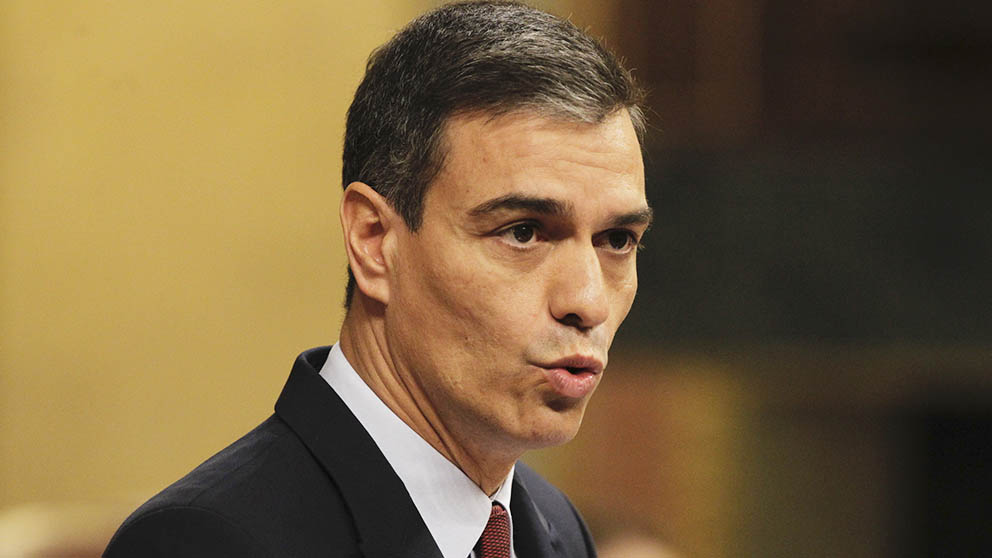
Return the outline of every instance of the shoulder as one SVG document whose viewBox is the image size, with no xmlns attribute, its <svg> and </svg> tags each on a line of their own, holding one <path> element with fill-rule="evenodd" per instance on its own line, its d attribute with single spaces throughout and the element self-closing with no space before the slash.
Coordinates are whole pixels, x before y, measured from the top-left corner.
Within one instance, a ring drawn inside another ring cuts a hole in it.
<svg viewBox="0 0 992 558">
<path fill-rule="evenodd" d="M 297 437 L 279 418 L 274 416 L 161 492 L 139 508 L 127 519 L 114 536 L 105 552 L 104 557 L 145 556 L 157 557 L 234 555 L 254 557 L 271 556 L 305 556 L 324 545 L 342 548 L 355 539 L 351 518 L 335 485 Z"/>
<path fill-rule="evenodd" d="M 571 557 L 596 556 L 595 547 L 587 526 L 581 515 L 565 494 L 526 464 L 518 462 L 515 467 L 514 479 L 517 484 L 525 489 L 528 496 L 540 514 L 542 522 L 546 522 L 548 528 L 565 547 L 565 555 Z M 517 498 L 516 491 L 512 498 Z"/>
<path fill-rule="evenodd" d="M 115 535 L 104 554 L 104 558 L 145 557 L 159 558 L 172 557 L 223 556 L 232 555 L 258 558 L 276 556 L 266 549 L 263 544 L 243 527 L 213 510 L 188 506 L 168 506 L 148 510 L 140 515 L 131 517 Z"/>
</svg>

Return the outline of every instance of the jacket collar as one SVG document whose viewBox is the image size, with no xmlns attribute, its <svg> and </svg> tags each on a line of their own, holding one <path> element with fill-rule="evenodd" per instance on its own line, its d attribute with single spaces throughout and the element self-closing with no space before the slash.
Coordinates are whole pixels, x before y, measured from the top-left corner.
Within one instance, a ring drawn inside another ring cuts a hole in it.
<svg viewBox="0 0 992 558">
<path fill-rule="evenodd" d="M 359 545 L 367 558 L 389 558 L 400 556 L 423 558 L 441 558 L 441 554 L 402 483 L 362 426 L 327 383 L 317 373 L 327 357 L 330 347 L 322 347 L 305 352 L 298 357 L 288 380 L 275 406 L 276 412 L 301 439 L 336 484 L 352 514 L 359 537 Z"/>
<path fill-rule="evenodd" d="M 564 556 L 564 549 L 559 536 L 553 525 L 547 520 L 531 496 L 523 475 L 531 470 L 522 462 L 518 462 L 515 467 L 513 494 L 510 505 L 513 520 L 514 538 L 514 545 L 517 558 L 528 558 L 535 557 L 548 558 Z"/>
</svg>

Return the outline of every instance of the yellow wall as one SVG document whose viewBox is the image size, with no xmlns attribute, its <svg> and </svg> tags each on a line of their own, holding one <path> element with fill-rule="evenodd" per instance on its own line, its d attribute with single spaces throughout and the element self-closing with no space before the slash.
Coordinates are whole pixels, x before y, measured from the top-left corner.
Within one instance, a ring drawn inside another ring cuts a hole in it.
<svg viewBox="0 0 992 558">
<path fill-rule="evenodd" d="M 336 218 L 344 113 L 370 50 L 428 4 L 427 0 L 327 1 L 40 2 L 25 0 L 0 3 L 0 508 L 34 500 L 107 500 L 148 496 L 267 416 L 298 350 L 336 339 L 345 267 Z"/>
</svg>

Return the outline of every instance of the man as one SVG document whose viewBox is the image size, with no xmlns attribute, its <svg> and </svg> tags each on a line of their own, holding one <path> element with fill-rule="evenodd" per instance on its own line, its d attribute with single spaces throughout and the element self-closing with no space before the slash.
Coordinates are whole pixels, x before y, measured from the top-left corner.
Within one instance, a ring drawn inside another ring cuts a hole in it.
<svg viewBox="0 0 992 558">
<path fill-rule="evenodd" d="M 635 252 L 652 214 L 645 200 L 639 132 L 643 128 L 637 87 L 611 54 L 569 23 L 514 2 L 451 4 L 417 19 L 373 55 L 348 114 L 340 216 L 350 271 L 346 315 L 338 345 L 301 354 L 270 419 L 141 507 L 120 527 L 104 556 L 396 556 L 467 557 L 595 556 L 585 524 L 565 497 L 517 459 L 528 449 L 563 443 L 576 435 L 586 404 L 602 376 L 613 335 L 630 308 L 637 287 Z"/>
</svg>

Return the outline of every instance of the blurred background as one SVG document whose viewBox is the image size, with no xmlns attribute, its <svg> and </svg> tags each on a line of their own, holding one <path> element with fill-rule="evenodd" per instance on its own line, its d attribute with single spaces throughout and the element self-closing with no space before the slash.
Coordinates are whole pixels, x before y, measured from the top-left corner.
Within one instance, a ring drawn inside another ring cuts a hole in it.
<svg viewBox="0 0 992 558">
<path fill-rule="evenodd" d="M 611 367 L 576 441 L 526 458 L 570 494 L 611 556 L 768 557 L 992 556 L 992 196 L 990 192 L 992 4 L 982 2 L 719 0 L 550 0 L 532 3 L 587 27 L 625 58 L 649 91 L 652 129 L 646 147 L 649 196 L 659 217 L 640 259 L 641 293 L 611 352 Z M 346 272 L 336 216 L 344 115 L 368 54 L 413 16 L 439 3 L 427 0 L 319 1 L 41 2 L 10 0 L 0 3 L 0 556 L 95 556 L 131 509 L 267 417 L 298 351 L 336 341 Z"/>
</svg>

